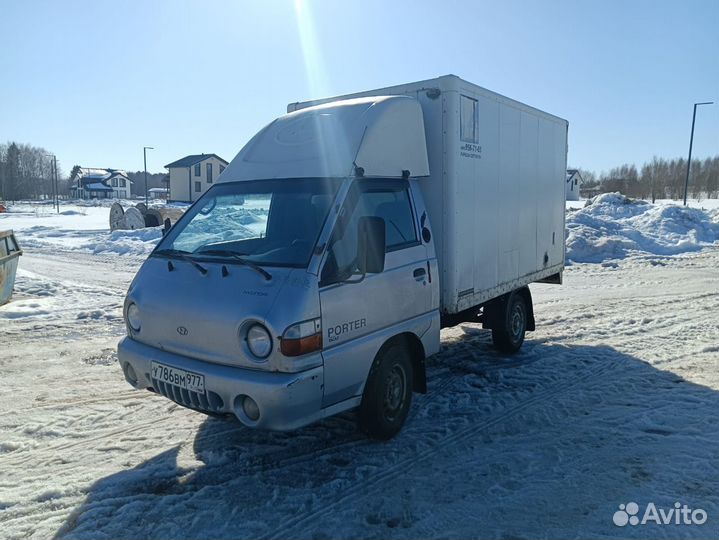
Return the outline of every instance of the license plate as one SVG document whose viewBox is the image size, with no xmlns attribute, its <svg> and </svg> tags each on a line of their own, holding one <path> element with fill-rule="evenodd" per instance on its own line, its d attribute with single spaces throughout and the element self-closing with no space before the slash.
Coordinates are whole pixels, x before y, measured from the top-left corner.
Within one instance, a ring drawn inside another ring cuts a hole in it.
<svg viewBox="0 0 719 540">
<path fill-rule="evenodd" d="M 204 376 L 199 374 L 158 363 L 152 362 L 151 368 L 152 370 L 152 378 L 165 383 L 193 392 L 205 394 Z"/>
</svg>

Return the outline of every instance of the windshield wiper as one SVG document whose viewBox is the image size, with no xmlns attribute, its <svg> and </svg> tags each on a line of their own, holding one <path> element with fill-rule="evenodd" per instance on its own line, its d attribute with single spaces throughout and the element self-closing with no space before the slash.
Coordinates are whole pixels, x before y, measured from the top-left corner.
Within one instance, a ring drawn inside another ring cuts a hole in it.
<svg viewBox="0 0 719 540">
<path fill-rule="evenodd" d="M 207 269 L 201 265 L 190 256 L 189 252 L 184 251 L 175 249 L 162 249 L 155 252 L 154 254 L 158 255 L 162 255 L 172 257 L 177 257 L 182 260 L 188 262 L 204 275 L 207 274 Z"/>
<path fill-rule="evenodd" d="M 198 255 L 212 255 L 229 257 L 241 264 L 249 267 L 261 274 L 268 281 L 272 279 L 272 275 L 259 265 L 242 257 L 236 252 L 230 250 L 212 249 L 203 251 L 197 252 Z"/>
</svg>

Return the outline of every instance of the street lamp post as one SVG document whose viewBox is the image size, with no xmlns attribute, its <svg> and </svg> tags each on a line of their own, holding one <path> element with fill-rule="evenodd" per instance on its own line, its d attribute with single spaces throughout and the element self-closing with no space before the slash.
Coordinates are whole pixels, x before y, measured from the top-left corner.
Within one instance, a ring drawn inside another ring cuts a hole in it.
<svg viewBox="0 0 719 540">
<path fill-rule="evenodd" d="M 56 157 L 57 156 L 53 155 L 54 182 L 55 188 L 55 192 L 57 209 L 57 213 L 61 212 L 60 211 L 59 194 L 59 184 L 57 166 L 57 162 Z"/>
<path fill-rule="evenodd" d="M 147 206 L 148 202 L 148 198 L 147 177 L 146 154 L 146 149 L 155 149 L 152 147 L 143 147 L 144 169 L 144 176 L 145 198 L 145 205 Z"/>
<path fill-rule="evenodd" d="M 691 160 L 693 141 L 695 123 L 696 115 L 696 110 L 698 105 L 709 105 L 714 103 L 712 102 L 700 102 L 694 104 L 693 111 L 693 115 L 691 132 L 689 150 L 686 173 L 684 195 L 684 199 L 683 203 L 685 207 L 687 204 L 687 199 L 688 187 L 690 172 Z"/>
</svg>

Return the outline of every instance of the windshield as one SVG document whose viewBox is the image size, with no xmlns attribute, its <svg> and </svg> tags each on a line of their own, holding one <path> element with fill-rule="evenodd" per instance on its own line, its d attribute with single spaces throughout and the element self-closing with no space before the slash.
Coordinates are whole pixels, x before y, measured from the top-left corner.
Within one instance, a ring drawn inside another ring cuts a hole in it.
<svg viewBox="0 0 719 540">
<path fill-rule="evenodd" d="M 333 179 L 280 179 L 216 184 L 194 204 L 161 242 L 156 250 L 155 255 L 178 253 L 192 254 L 195 259 L 222 259 L 230 263 L 242 260 L 259 265 L 306 267 L 333 200 L 341 181 Z"/>
</svg>

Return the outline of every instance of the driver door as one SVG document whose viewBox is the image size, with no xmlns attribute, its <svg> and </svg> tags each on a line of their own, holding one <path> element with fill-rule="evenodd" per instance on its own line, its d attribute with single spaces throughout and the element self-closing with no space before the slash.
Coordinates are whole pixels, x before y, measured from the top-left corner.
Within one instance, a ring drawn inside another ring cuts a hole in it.
<svg viewBox="0 0 719 540">
<path fill-rule="evenodd" d="M 359 394 L 363 385 L 375 353 L 393 327 L 431 310 L 431 287 L 427 282 L 427 249 L 420 240 L 419 228 L 408 182 L 404 180 L 386 180 L 364 179 L 355 182 L 346 199 L 332 235 L 320 281 L 320 296 L 323 336 L 324 380 L 325 384 L 323 406 L 328 406 Z M 386 241 L 385 267 L 383 272 L 362 277 L 357 274 L 351 275 L 357 253 L 357 234 L 358 220 L 364 216 L 380 217 L 385 221 Z"/>
</svg>

